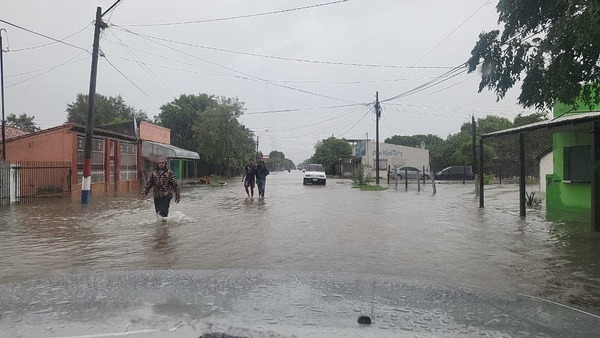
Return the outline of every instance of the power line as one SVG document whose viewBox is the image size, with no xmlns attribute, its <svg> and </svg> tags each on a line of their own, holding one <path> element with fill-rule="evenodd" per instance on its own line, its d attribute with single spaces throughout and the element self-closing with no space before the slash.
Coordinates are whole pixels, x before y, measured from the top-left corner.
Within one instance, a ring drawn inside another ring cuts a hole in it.
<svg viewBox="0 0 600 338">
<path fill-rule="evenodd" d="M 108 63 L 110 65 L 120 74 L 133 85 L 139 90 L 147 97 L 155 103 L 160 106 L 160 104 L 149 95 L 135 83 L 130 79 L 122 72 L 115 66 L 110 62 L 106 56 L 104 56 L 104 58 Z"/>
<path fill-rule="evenodd" d="M 343 133 L 340 134 L 340 136 L 342 136 L 349 132 L 351 130 L 359 123 L 373 110 L 374 106 L 372 106 L 355 124 Z"/>
<path fill-rule="evenodd" d="M 74 48 L 82 50 L 90 54 L 92 53 L 81 47 L 62 41 L 58 39 L 54 38 L 48 36 L 34 31 L 26 28 L 1 19 L 0 18 L 0 22 L 2 22 L 17 28 L 28 32 L 51 40 Z"/>
<path fill-rule="evenodd" d="M 350 66 L 363 67 L 386 68 L 418 69 L 449 69 L 454 68 L 449 66 L 419 66 L 383 65 L 379 64 L 357 63 L 340 62 L 305 59 L 269 55 L 254 53 L 233 50 L 207 46 L 173 40 L 144 34 L 132 31 L 118 25 L 111 25 L 125 32 L 143 37 L 186 46 L 228 53 L 258 57 L 278 60 L 299 62 L 330 65 Z"/>
<path fill-rule="evenodd" d="M 179 50 L 175 48 L 153 40 L 154 39 L 149 38 L 139 35 L 139 36 L 163 47 L 167 48 L 185 55 L 202 61 L 230 71 L 244 75 L 249 78 L 246 79 L 283 88 L 304 93 L 307 94 L 339 101 L 349 103 L 357 103 L 348 100 L 337 98 L 330 96 L 309 91 L 285 85 L 279 84 L 275 82 L 242 72 L 232 68 L 215 63 L 183 51 Z"/>
<path fill-rule="evenodd" d="M 331 2 L 306 6 L 287 9 L 267 12 L 236 16 L 220 18 L 212 19 L 199 20 L 168 23 L 141 24 L 128 24 L 123 26 L 168 26 L 190 24 L 202 23 L 222 21 L 254 17 L 261 16 L 284 13 L 289 12 L 314 8 L 336 4 L 346 2 L 350 0 L 340 0 Z"/>
<path fill-rule="evenodd" d="M 53 70 L 59 67 L 64 66 L 68 64 L 71 64 L 87 60 L 89 60 L 86 56 L 85 58 L 77 60 L 72 61 L 68 61 L 64 63 L 58 64 L 58 65 L 45 68 L 41 69 L 34 70 L 26 72 L 19 73 L 6 76 L 5 77 L 5 78 L 9 78 L 36 73 L 48 70 Z M 83 52 L 79 54 L 78 55 L 84 54 L 83 53 Z"/>
<path fill-rule="evenodd" d="M 25 82 L 41 76 L 46 74 L 60 67 L 64 66 L 68 64 L 77 62 L 85 60 L 87 60 L 87 58 L 82 60 L 75 61 L 71 61 L 83 54 L 83 52 L 81 52 L 72 58 L 58 65 L 49 68 L 45 71 L 41 73 L 10 85 L 5 88 L 10 88 L 18 85 Z M 84 51 L 87 52 L 85 49 Z"/>
<path fill-rule="evenodd" d="M 117 36 L 115 32 L 111 30 L 111 34 L 116 38 L 124 49 L 133 57 L 135 61 L 150 78 L 163 89 L 165 89 L 175 96 L 175 92 L 168 87 L 145 63 L 131 51 L 127 45 Z"/>
<path fill-rule="evenodd" d="M 245 113 L 245 115 L 265 114 L 280 113 L 295 112 L 299 111 L 316 110 L 328 109 L 339 108 L 355 106 L 360 105 L 368 105 L 366 104 L 349 104 L 347 105 L 328 106 L 322 107 L 300 108 L 290 109 L 270 110 Z"/>
<path fill-rule="evenodd" d="M 486 5 L 491 1 L 487 0 L 460 24 L 448 34 L 439 42 L 423 56 L 418 60 L 417 60 L 413 66 L 417 64 L 430 54 L 446 40 L 455 32 L 461 27 L 477 13 Z M 410 69 L 408 69 L 403 73 L 398 77 L 400 78 L 407 73 Z M 384 90 L 388 88 L 388 87 L 394 83 L 388 85 Z"/>
<path fill-rule="evenodd" d="M 392 97 L 384 100 L 380 100 L 381 103 L 390 101 L 413 94 L 426 89 L 444 82 L 456 76 L 463 74 L 466 67 L 466 63 L 464 63 L 451 70 L 429 81 L 411 89 L 402 93 Z"/>
<path fill-rule="evenodd" d="M 51 42 L 49 43 L 36 46 L 28 47 L 17 49 L 11 49 L 10 52 L 17 52 L 31 50 L 40 48 L 55 44 L 58 42 Z M 88 28 L 92 23 L 91 21 L 89 24 L 76 32 L 65 37 L 59 40 L 63 41 L 72 37 L 82 32 Z"/>
</svg>

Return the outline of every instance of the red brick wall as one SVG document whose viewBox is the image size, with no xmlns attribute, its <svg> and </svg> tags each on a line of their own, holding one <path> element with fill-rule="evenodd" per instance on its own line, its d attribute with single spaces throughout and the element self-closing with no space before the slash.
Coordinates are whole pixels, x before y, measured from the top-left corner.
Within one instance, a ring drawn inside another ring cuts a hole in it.
<svg viewBox="0 0 600 338">
<path fill-rule="evenodd" d="M 170 144 L 170 129 L 162 127 L 146 122 L 142 121 L 140 124 L 140 139 L 145 140 L 152 141 L 165 144 Z"/>
</svg>

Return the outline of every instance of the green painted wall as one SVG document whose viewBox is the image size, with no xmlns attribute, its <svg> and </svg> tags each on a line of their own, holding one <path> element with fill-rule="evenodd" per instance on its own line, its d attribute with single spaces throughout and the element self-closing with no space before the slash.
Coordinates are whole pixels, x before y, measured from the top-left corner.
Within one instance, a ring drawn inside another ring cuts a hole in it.
<svg viewBox="0 0 600 338">
<path fill-rule="evenodd" d="M 554 173 L 546 177 L 547 188 L 546 195 L 546 204 L 547 210 L 564 210 L 588 212 L 591 210 L 591 183 L 576 183 L 564 182 L 565 154 L 564 148 L 573 146 L 592 145 L 592 134 L 587 131 L 573 131 L 553 134 L 553 161 Z M 584 112 L 590 111 L 587 107 L 583 108 L 570 106 L 562 104 L 557 104 L 553 111 L 554 117 L 558 117 L 567 112 L 571 113 Z"/>
</svg>

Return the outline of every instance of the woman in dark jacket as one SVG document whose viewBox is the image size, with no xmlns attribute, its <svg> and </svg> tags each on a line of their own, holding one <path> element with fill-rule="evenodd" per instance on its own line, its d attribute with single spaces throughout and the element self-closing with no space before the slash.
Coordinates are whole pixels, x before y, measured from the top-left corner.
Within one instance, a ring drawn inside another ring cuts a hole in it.
<svg viewBox="0 0 600 338">
<path fill-rule="evenodd" d="M 150 189 L 154 187 L 154 203 L 157 216 L 166 217 L 168 216 L 171 198 L 175 195 L 175 202 L 179 204 L 180 198 L 180 190 L 174 172 L 167 168 L 167 159 L 160 159 L 157 163 L 155 170 L 151 174 L 142 192 L 142 200 L 146 197 Z"/>
</svg>

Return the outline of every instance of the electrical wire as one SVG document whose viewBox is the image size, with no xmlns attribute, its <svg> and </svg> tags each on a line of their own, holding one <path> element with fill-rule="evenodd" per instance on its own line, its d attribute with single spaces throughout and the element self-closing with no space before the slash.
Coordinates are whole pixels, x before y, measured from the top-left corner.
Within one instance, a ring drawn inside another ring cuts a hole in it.
<svg viewBox="0 0 600 338">
<path fill-rule="evenodd" d="M 111 66 L 120 74 L 133 85 L 141 92 L 152 101 L 158 105 L 160 106 L 160 104 L 149 95 L 135 83 L 130 79 L 113 64 L 105 55 L 104 58 L 110 66 Z"/>
<path fill-rule="evenodd" d="M 91 52 L 81 47 L 62 41 L 58 39 L 54 38 L 48 36 L 34 31 L 26 28 L 7 21 L 0 19 L 0 22 L 7 24 L 14 27 L 28 32 L 51 40 L 77 49 L 82 50 L 90 54 L 91 56 Z"/>
<path fill-rule="evenodd" d="M 351 130 L 359 123 L 373 110 L 374 106 L 373 106 L 351 127 L 343 133 L 340 134 L 340 136 L 344 136 L 346 134 Z"/>
<path fill-rule="evenodd" d="M 413 66 L 415 66 L 426 57 L 430 54 L 454 33 L 468 21 L 485 6 L 489 4 L 490 0 L 486 0 L 485 2 L 470 15 L 460 24 L 448 34 L 439 42 L 423 56 L 418 60 L 417 60 Z M 406 74 L 410 69 L 408 69 L 403 73 L 398 77 L 400 78 Z M 384 90 L 386 89 L 394 83 L 392 83 L 387 86 Z"/>
<path fill-rule="evenodd" d="M 379 102 L 386 102 L 398 99 L 421 91 L 447 81 L 452 78 L 462 74 L 466 72 L 466 62 L 449 71 L 429 81 L 411 89 L 402 93 L 387 99 L 382 100 Z"/>
<path fill-rule="evenodd" d="M 36 49 L 44 47 L 58 43 L 58 42 L 54 41 L 56 42 L 51 42 L 49 43 L 36 46 L 22 48 L 16 49 L 11 49 L 10 52 L 18 52 Z M 94 22 L 90 22 L 88 25 L 78 31 L 63 38 L 59 41 L 63 41 L 72 37 L 82 32 L 88 28 Z"/>
<path fill-rule="evenodd" d="M 265 79 L 239 71 L 235 69 L 215 63 L 183 51 L 179 50 L 175 48 L 153 40 L 153 39 L 142 36 L 141 37 L 154 43 L 182 54 L 202 61 L 230 71 L 244 75 L 248 77 L 247 79 L 250 80 L 283 88 L 304 93 L 315 96 L 326 98 L 333 100 L 338 101 L 349 103 L 358 103 L 349 100 L 338 98 L 309 91 L 285 85 L 279 84 L 270 80 Z"/>
<path fill-rule="evenodd" d="M 111 34 L 118 40 L 121 45 L 134 59 L 134 60 L 155 83 L 162 89 L 170 92 L 174 96 L 176 96 L 175 92 L 168 87 L 139 57 L 132 52 L 129 48 L 116 34 L 112 29 Z"/>
<path fill-rule="evenodd" d="M 349 104 L 347 105 L 328 106 L 322 107 L 300 108 L 291 109 L 269 110 L 264 111 L 248 112 L 244 114 L 246 115 L 265 114 L 280 113 L 295 112 L 300 111 L 317 110 L 328 109 L 339 108 L 355 106 L 360 105 L 368 105 L 366 104 Z"/>
<path fill-rule="evenodd" d="M 77 63 L 82 61 L 89 60 L 89 59 L 90 58 L 86 57 L 85 58 L 77 60 L 71 61 L 67 61 L 66 63 L 62 63 L 58 65 L 36 70 L 9 75 L 5 75 L 5 78 L 9 78 L 36 73 L 48 70 L 53 70 L 59 67 L 69 64 Z M 83 52 L 79 54 L 79 55 L 83 54 Z"/>
<path fill-rule="evenodd" d="M 311 5 L 281 10 L 259 13 L 244 15 L 212 19 L 199 20 L 167 23 L 141 24 L 128 24 L 123 26 L 143 26 L 147 27 L 152 26 L 168 26 L 190 24 L 202 23 L 232 20 L 246 18 L 261 16 L 283 13 L 314 8 L 326 6 L 346 2 L 350 0 L 340 0 L 326 3 Z"/>
<path fill-rule="evenodd" d="M 128 33 L 150 39 L 154 39 L 166 42 L 192 47 L 228 53 L 258 57 L 278 60 L 299 62 L 330 65 L 350 66 L 363 67 L 385 68 L 420 69 L 451 69 L 454 67 L 446 66 L 418 66 L 384 65 L 378 64 L 356 63 L 339 62 L 329 61 L 315 60 L 296 58 L 285 57 L 253 53 L 233 50 L 207 46 L 173 40 L 144 34 L 132 31 L 123 27 L 120 25 L 111 25 L 111 26 Z"/>
<path fill-rule="evenodd" d="M 73 60 L 81 55 L 85 52 L 87 52 L 85 49 L 84 52 L 82 52 L 76 55 L 70 59 L 58 65 L 49 68 L 41 73 L 34 76 L 32 76 L 23 80 L 10 85 L 5 87 L 7 89 L 18 85 L 25 82 L 41 76 L 46 74 L 56 69 L 71 63 L 76 63 Z M 84 60 L 82 58 L 82 60 L 78 60 L 77 62 L 82 61 Z"/>
</svg>

